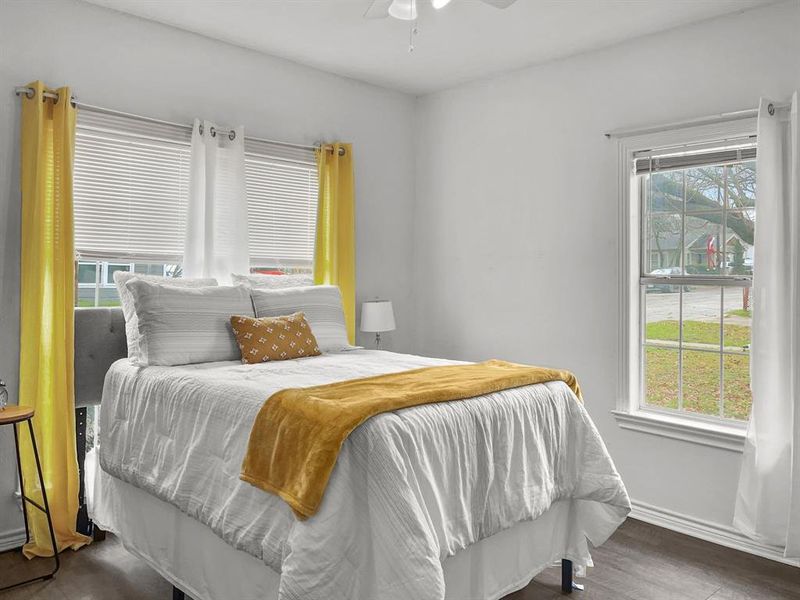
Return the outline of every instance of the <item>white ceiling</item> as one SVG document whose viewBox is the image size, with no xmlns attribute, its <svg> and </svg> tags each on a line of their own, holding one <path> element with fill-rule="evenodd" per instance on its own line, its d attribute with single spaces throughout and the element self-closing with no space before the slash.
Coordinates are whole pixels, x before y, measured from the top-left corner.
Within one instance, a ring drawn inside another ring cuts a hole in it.
<svg viewBox="0 0 800 600">
<path fill-rule="evenodd" d="M 454 0 L 441 11 L 433 11 L 428 0 L 420 0 L 419 32 L 413 54 L 408 52 L 409 24 L 391 18 L 372 20 L 362 18 L 371 0 L 86 0 L 94 4 L 104 6 L 355 79 L 420 95 L 453 86 L 462 82 L 614 44 L 621 41 L 768 3 L 772 0 L 519 0 L 509 8 L 501 11 L 476 0 Z"/>
</svg>

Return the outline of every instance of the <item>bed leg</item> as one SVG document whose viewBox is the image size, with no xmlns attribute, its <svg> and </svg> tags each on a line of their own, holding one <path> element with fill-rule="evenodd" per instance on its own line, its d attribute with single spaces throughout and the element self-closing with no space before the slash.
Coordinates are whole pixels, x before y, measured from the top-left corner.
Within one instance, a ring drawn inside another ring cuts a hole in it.
<svg viewBox="0 0 800 600">
<path fill-rule="evenodd" d="M 94 542 L 100 542 L 106 540 L 106 532 L 98 527 L 96 524 L 92 523 L 92 537 Z"/>
<path fill-rule="evenodd" d="M 178 587 L 173 586 L 172 591 L 172 600 L 185 600 L 185 596 L 184 592 L 177 588 Z"/>
<path fill-rule="evenodd" d="M 561 589 L 564 594 L 571 594 L 573 590 L 573 564 L 571 560 L 566 559 L 562 559 L 561 564 L 561 572 L 562 576 Z"/>
</svg>

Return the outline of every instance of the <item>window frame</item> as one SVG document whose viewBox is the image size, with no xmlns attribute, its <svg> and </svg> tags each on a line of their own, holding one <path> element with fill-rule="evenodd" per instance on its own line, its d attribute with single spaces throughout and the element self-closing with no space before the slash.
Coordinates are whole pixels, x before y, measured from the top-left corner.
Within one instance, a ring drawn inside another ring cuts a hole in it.
<svg viewBox="0 0 800 600">
<path fill-rule="evenodd" d="M 757 135 L 757 122 L 753 117 L 739 119 L 643 133 L 638 135 L 622 136 L 617 140 L 618 162 L 619 289 L 618 386 L 616 408 L 612 411 L 620 427 L 627 429 L 715 447 L 737 452 L 743 451 L 746 429 L 745 422 L 642 405 L 643 368 L 642 277 L 643 250 L 642 237 L 642 196 L 634 166 L 635 154 L 655 149 L 717 142 Z M 723 280 L 709 276 L 706 281 L 713 285 L 720 285 Z M 691 282 L 696 285 L 702 282 L 695 276 Z"/>
</svg>

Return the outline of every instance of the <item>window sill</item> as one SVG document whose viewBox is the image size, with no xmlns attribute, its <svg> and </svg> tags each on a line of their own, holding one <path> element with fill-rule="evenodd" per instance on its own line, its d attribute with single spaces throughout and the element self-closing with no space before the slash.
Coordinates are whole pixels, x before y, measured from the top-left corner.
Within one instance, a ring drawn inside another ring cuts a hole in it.
<svg viewBox="0 0 800 600">
<path fill-rule="evenodd" d="M 742 426 L 731 425 L 724 423 L 714 423 L 677 415 L 671 415 L 650 411 L 638 410 L 629 412 L 618 410 L 613 411 L 620 427 L 627 429 L 723 449 L 736 452 L 743 452 L 746 435 L 746 429 Z"/>
</svg>

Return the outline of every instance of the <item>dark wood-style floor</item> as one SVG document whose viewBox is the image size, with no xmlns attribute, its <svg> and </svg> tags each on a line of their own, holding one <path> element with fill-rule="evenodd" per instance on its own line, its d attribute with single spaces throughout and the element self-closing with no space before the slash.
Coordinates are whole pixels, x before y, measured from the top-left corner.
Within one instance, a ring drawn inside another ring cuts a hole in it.
<svg viewBox="0 0 800 600">
<path fill-rule="evenodd" d="M 572 594 L 575 600 L 773 600 L 800 599 L 800 569 L 721 547 L 630 519 L 607 543 L 593 554 L 595 565 L 587 578 L 579 581 L 586 584 L 586 591 Z M 67 551 L 63 556 L 63 567 L 54 580 L 0 594 L 1 600 L 170 600 L 172 588 L 143 562 L 127 553 L 112 535 L 105 540 L 75 553 Z M 552 568 L 540 575 L 524 589 L 508 596 L 503 600 L 550 600 L 561 597 L 559 569 Z M 30 576 L 37 569 L 49 566 L 40 560 L 28 562 L 16 552 L 0 554 L 0 586 L 14 578 Z"/>
</svg>

